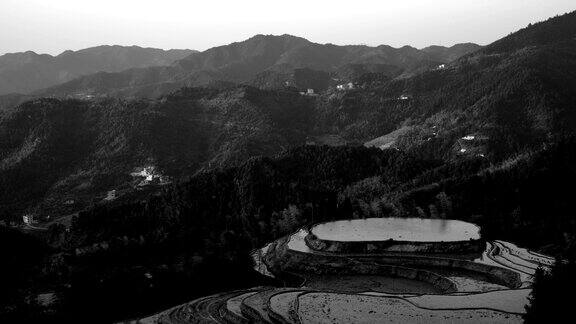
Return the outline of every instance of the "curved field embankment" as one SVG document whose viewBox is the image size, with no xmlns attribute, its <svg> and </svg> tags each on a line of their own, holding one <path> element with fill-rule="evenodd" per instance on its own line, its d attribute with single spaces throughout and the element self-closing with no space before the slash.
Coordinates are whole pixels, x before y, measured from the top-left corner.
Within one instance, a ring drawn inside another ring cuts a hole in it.
<svg viewBox="0 0 576 324">
<path fill-rule="evenodd" d="M 415 322 L 438 323 L 452 322 L 465 323 L 520 323 L 527 303 L 533 274 L 538 267 L 549 267 L 555 260 L 505 242 L 499 241 L 488 242 L 481 256 L 474 260 L 453 256 L 434 254 L 388 252 L 368 253 L 347 253 L 320 251 L 310 248 L 307 231 L 303 230 L 266 245 L 264 249 L 251 253 L 256 262 L 255 270 L 267 275 L 273 275 L 290 284 L 295 288 L 258 287 L 250 289 L 228 292 L 200 298 L 139 321 L 141 323 L 290 323 L 366 323 L 379 322 L 408 323 Z M 420 287 L 421 291 L 386 291 L 385 285 L 378 278 L 389 280 L 398 284 L 403 280 L 429 284 L 437 289 L 433 294 Z M 460 286 L 452 278 L 456 278 L 472 288 L 485 277 L 512 289 L 497 289 L 503 287 L 496 284 L 482 286 L 490 291 L 459 290 Z"/>
</svg>

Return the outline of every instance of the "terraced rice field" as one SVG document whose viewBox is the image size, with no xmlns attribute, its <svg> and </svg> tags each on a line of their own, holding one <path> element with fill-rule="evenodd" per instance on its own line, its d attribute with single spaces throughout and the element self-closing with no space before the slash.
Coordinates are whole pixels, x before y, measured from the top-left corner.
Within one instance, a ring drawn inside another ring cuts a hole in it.
<svg viewBox="0 0 576 324">
<path fill-rule="evenodd" d="M 259 287 L 204 297 L 138 321 L 142 323 L 375 323 L 379 322 L 402 323 L 522 323 L 522 315 L 530 293 L 533 276 L 538 267 L 549 267 L 555 262 L 552 258 L 518 247 L 510 242 L 496 241 L 486 242 L 486 250 L 474 256 L 407 254 L 387 253 L 369 254 L 352 254 L 334 253 L 316 250 L 307 245 L 306 238 L 309 233 L 308 229 L 301 229 L 293 234 L 266 245 L 263 249 L 254 251 L 255 269 L 265 275 L 276 276 L 287 274 L 302 278 L 302 284 L 291 288 Z"/>
<path fill-rule="evenodd" d="M 384 321 L 391 323 L 507 323 L 521 323 L 522 319 L 520 315 L 503 312 L 495 310 L 477 308 L 469 309 L 460 308 L 450 309 L 427 309 L 412 303 L 405 299 L 401 298 L 340 294 L 326 293 L 310 293 L 299 297 L 299 318 L 302 323 L 376 323 Z"/>
<path fill-rule="evenodd" d="M 305 275 L 306 281 L 303 287 L 314 290 L 335 290 L 345 292 L 352 292 L 367 291 L 399 294 L 404 293 L 408 293 L 416 291 L 423 293 L 442 293 L 432 284 L 416 280 L 401 278 L 396 278 L 373 275 Z"/>
</svg>

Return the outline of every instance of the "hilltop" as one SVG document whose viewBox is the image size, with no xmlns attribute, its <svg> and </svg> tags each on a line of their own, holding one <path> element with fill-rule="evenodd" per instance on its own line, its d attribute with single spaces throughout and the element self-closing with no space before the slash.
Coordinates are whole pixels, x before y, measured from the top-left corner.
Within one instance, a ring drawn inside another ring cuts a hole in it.
<svg viewBox="0 0 576 324">
<path fill-rule="evenodd" d="M 412 71 L 422 66 L 437 66 L 481 47 L 475 44 L 457 45 L 449 48 L 437 47 L 441 50 L 421 50 L 408 46 L 397 48 L 384 45 L 373 47 L 356 45 L 346 46 L 313 43 L 303 38 L 287 35 L 276 36 L 272 35 L 257 35 L 247 40 L 213 48 L 199 53 L 195 53 L 175 62 L 170 66 L 128 70 L 120 73 L 100 73 L 76 79 L 64 84 L 40 91 L 36 95 L 48 95 L 65 96 L 80 93 L 95 95 L 132 96 L 149 98 L 165 94 L 184 86 L 204 86 L 216 81 L 223 81 L 248 84 L 252 84 L 255 78 L 262 78 L 262 73 L 270 73 L 282 79 L 280 83 L 283 87 L 286 81 L 292 81 L 290 75 L 297 69 L 309 69 L 313 71 L 331 73 L 349 64 L 395 66 L 399 73 Z"/>
</svg>

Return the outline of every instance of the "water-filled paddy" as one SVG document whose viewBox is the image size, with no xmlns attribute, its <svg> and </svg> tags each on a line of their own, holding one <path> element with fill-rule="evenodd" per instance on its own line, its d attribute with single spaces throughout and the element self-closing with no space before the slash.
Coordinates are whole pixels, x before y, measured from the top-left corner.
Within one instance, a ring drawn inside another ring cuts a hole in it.
<svg viewBox="0 0 576 324">
<path fill-rule="evenodd" d="M 310 229 L 312 233 L 321 240 L 332 241 L 361 242 L 393 240 L 400 241 L 425 242 L 447 242 L 476 240 L 480 238 L 480 228 L 474 224 L 469 223 L 457 220 L 406 218 L 371 218 L 367 219 L 344 220 L 319 224 Z"/>
</svg>

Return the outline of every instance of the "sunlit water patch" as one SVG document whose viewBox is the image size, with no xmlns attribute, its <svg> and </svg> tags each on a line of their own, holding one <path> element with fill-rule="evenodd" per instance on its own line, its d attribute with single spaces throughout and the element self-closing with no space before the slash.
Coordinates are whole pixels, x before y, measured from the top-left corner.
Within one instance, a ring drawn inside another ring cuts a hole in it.
<svg viewBox="0 0 576 324">
<path fill-rule="evenodd" d="M 322 240 L 333 241 L 345 241 L 349 242 L 362 241 L 383 241 L 392 239 L 398 241 L 427 242 L 445 242 L 475 240 L 480 238 L 480 228 L 473 224 L 457 220 L 432 219 L 410 218 L 370 218 L 366 219 L 344 220 L 319 224 L 313 227 L 311 231 L 317 237 Z"/>
</svg>

